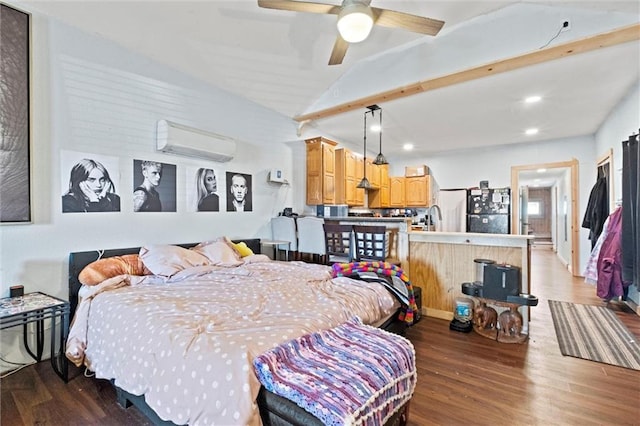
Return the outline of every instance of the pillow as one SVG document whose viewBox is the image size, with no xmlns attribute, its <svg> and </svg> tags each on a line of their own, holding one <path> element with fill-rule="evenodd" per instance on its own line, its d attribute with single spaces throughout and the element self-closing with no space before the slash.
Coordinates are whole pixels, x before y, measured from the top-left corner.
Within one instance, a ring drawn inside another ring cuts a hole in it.
<svg viewBox="0 0 640 426">
<path fill-rule="evenodd" d="M 245 257 L 254 254 L 252 250 L 249 248 L 245 242 L 241 242 L 236 244 L 232 243 L 234 247 L 237 252 L 241 257 Z"/>
<path fill-rule="evenodd" d="M 237 266 L 243 263 L 233 247 L 224 240 L 215 240 L 217 241 L 203 242 L 192 248 L 191 250 L 198 253 L 208 259 L 210 264 L 218 266 Z"/>
<path fill-rule="evenodd" d="M 169 277 L 182 270 L 195 266 L 200 266 L 207 265 L 211 262 L 204 255 L 196 251 L 172 245 L 153 245 L 140 248 L 139 255 L 147 268 L 154 274 Z"/>
<path fill-rule="evenodd" d="M 116 276 L 125 274 L 130 275 L 148 275 L 152 272 L 147 269 L 138 254 L 128 254 L 130 255 L 116 256 L 97 260 L 84 267 L 78 277 L 79 281 L 84 285 L 90 286 L 99 284 L 105 280 Z"/>
</svg>

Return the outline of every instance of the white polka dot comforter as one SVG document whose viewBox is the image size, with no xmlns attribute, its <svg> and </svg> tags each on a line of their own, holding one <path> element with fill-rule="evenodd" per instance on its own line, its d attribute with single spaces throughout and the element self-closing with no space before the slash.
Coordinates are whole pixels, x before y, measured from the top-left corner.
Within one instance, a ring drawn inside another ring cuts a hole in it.
<svg viewBox="0 0 640 426">
<path fill-rule="evenodd" d="M 135 395 L 145 395 L 146 402 L 161 418 L 179 424 L 218 425 L 257 425 L 261 424 L 255 400 L 260 387 L 251 364 L 256 356 L 288 340 L 313 332 L 334 327 L 356 315 L 366 324 L 374 324 L 394 313 L 398 305 L 394 298 L 379 284 L 362 282 L 343 277 L 331 279 L 330 267 L 299 262 L 283 262 L 269 261 L 228 268 L 209 266 L 191 268 L 178 273 L 167 281 L 153 277 L 137 278 L 124 276 L 91 288 L 78 307 L 67 344 L 67 357 L 78 364 L 83 363 L 100 378 L 114 379 L 116 385 Z"/>
</svg>

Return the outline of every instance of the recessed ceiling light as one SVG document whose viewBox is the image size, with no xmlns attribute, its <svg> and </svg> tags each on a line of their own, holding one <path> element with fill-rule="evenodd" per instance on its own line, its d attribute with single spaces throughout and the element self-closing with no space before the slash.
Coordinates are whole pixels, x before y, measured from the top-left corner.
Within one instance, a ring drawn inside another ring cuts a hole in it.
<svg viewBox="0 0 640 426">
<path fill-rule="evenodd" d="M 403 149 L 407 151 L 413 150 L 414 146 L 414 145 L 410 143 L 406 143 L 403 145 Z"/>
<path fill-rule="evenodd" d="M 538 174 L 539 173 L 543 173 L 547 171 L 547 169 L 545 168 L 539 168 L 541 169 L 537 169 Z"/>
<path fill-rule="evenodd" d="M 531 129 L 527 129 L 525 132 L 526 135 L 533 135 L 537 134 L 539 130 L 536 128 L 529 128 Z"/>
<path fill-rule="evenodd" d="M 525 103 L 535 103 L 541 101 L 542 97 L 537 95 L 533 95 L 535 96 L 530 96 L 526 98 L 525 99 Z"/>
</svg>

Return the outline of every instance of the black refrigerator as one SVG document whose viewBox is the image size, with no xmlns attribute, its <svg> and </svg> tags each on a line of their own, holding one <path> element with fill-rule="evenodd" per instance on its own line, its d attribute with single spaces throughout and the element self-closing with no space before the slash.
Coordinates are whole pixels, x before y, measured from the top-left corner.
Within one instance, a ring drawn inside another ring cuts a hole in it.
<svg viewBox="0 0 640 426">
<path fill-rule="evenodd" d="M 467 190 L 467 232 L 481 233 L 510 234 L 510 209 L 511 203 L 510 188 L 472 188 Z"/>
</svg>

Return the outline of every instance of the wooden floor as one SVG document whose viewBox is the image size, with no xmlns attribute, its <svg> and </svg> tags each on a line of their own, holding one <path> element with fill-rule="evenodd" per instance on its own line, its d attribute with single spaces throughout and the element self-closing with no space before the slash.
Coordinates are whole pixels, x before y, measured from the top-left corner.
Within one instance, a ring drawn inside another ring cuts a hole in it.
<svg viewBox="0 0 640 426">
<path fill-rule="evenodd" d="M 415 345 L 418 371 L 418 383 L 411 405 L 409 426 L 437 425 L 640 425 L 640 372 L 560 355 L 547 300 L 551 299 L 597 305 L 603 304 L 595 295 L 595 288 L 570 275 L 557 259 L 548 245 L 533 248 L 531 292 L 539 298 L 539 305 L 531 309 L 530 338 L 526 344 L 501 344 L 472 333 L 466 334 L 449 330 L 447 321 L 427 317 L 409 330 L 408 336 Z M 115 401 L 115 394 L 108 382 L 78 376 L 65 385 L 54 373 L 47 361 L 24 369 L 0 381 L 2 426 L 27 425 L 145 425 L 150 423 L 134 408 L 122 409 Z M 640 338 L 640 317 L 619 303 L 610 306 L 633 333 Z"/>
</svg>

